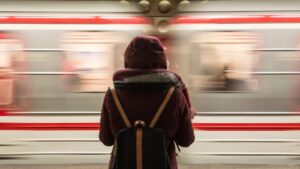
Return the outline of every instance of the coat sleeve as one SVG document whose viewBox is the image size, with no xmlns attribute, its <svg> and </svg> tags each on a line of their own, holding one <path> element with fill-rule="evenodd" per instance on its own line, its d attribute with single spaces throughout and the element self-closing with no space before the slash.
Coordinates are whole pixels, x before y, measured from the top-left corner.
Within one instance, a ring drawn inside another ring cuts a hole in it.
<svg viewBox="0 0 300 169">
<path fill-rule="evenodd" d="M 193 116 L 192 116 L 190 111 L 190 107 L 187 102 L 187 101 L 184 97 L 184 92 L 183 94 L 180 98 L 179 96 L 179 101 L 181 106 L 179 114 L 179 121 L 177 130 L 175 136 L 175 142 L 179 145 L 183 147 L 187 147 L 191 145 L 194 142 L 195 138 L 194 132 L 192 124 L 192 120 Z"/>
<path fill-rule="evenodd" d="M 109 103 L 109 95 L 110 91 L 108 90 L 105 95 L 102 107 L 101 114 L 100 125 L 99 138 L 102 143 L 107 146 L 110 146 L 114 144 L 114 138 L 113 134 L 111 130 L 111 123 L 109 117 L 108 107 L 107 107 Z"/>
<path fill-rule="evenodd" d="M 183 82 L 182 88 L 181 86 L 182 90 L 182 91 L 184 95 L 187 102 L 188 107 L 191 118 L 192 117 L 193 119 L 196 114 L 196 111 L 193 109 L 190 99 L 188 91 L 185 84 Z"/>
<path fill-rule="evenodd" d="M 178 85 L 182 92 L 187 103 L 190 115 L 192 118 L 196 115 L 196 111 L 193 109 L 190 99 L 188 91 L 186 85 L 182 79 L 179 75 L 175 74 L 178 79 L 179 82 Z"/>
</svg>

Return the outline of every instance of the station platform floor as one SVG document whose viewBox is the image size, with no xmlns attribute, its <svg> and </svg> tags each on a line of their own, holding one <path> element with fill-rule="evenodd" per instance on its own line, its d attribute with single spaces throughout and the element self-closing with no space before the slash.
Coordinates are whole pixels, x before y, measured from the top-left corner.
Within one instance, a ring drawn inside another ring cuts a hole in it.
<svg viewBox="0 0 300 169">
<path fill-rule="evenodd" d="M 202 165 L 181 165 L 180 164 L 179 169 L 300 169 L 300 166 L 288 166 L 270 165 L 219 165 L 221 164 L 215 165 L 208 165 L 204 164 Z M 107 169 L 107 165 L 97 165 L 93 164 L 89 165 L 79 165 L 75 164 L 77 165 L 0 165 L 0 169 Z"/>
</svg>

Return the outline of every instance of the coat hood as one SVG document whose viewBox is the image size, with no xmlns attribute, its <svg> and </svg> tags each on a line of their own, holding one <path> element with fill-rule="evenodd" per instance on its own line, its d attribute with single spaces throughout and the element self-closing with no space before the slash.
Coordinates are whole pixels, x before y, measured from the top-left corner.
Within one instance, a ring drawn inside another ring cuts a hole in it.
<svg viewBox="0 0 300 169">
<path fill-rule="evenodd" d="M 125 68 L 128 69 L 167 69 L 167 61 L 164 49 L 162 44 L 159 40 L 158 38 L 150 36 L 137 36 L 130 42 L 125 51 Z"/>
</svg>

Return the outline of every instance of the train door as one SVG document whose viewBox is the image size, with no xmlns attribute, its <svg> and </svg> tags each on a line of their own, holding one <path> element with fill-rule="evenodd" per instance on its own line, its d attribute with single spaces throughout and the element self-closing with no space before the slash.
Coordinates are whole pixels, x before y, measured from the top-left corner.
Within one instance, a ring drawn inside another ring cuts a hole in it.
<svg viewBox="0 0 300 169">
<path fill-rule="evenodd" d="M 0 36 L 0 93 L 0 110 L 11 111 L 18 109 L 25 105 L 25 100 L 24 95 L 26 92 L 24 91 L 25 81 L 24 77 L 14 75 L 15 71 L 21 71 L 24 65 L 23 59 L 24 60 L 23 51 L 22 53 L 23 46 L 22 42 L 16 37 L 12 34 L 6 33 L 1 33 Z"/>
</svg>

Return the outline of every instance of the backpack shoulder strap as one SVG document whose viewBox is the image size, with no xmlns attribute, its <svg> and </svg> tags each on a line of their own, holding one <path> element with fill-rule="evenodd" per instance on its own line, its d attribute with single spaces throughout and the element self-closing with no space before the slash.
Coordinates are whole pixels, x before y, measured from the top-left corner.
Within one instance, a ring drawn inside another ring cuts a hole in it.
<svg viewBox="0 0 300 169">
<path fill-rule="evenodd" d="M 175 88 L 174 86 L 173 86 L 169 88 L 168 92 L 160 106 L 153 118 L 149 126 L 151 128 L 153 128 L 158 120 L 162 112 L 169 101 L 170 98 L 174 92 Z"/>
<path fill-rule="evenodd" d="M 120 102 L 115 89 L 114 88 L 110 88 L 110 90 L 112 94 L 113 98 L 119 112 L 120 113 L 123 120 L 127 128 L 130 128 L 131 126 L 130 122 L 127 117 L 125 112 Z"/>
</svg>

